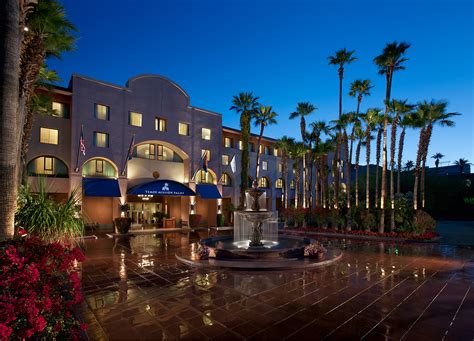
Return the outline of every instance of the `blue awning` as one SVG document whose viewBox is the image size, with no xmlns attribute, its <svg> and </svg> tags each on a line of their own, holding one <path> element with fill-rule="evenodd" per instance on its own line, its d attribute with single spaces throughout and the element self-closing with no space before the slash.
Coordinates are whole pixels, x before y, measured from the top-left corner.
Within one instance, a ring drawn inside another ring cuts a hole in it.
<svg viewBox="0 0 474 341">
<path fill-rule="evenodd" d="M 150 195 L 173 196 L 194 196 L 197 194 L 184 184 L 171 180 L 157 180 L 145 183 L 134 186 L 128 189 L 127 194 L 136 195 Z"/>
<path fill-rule="evenodd" d="M 121 197 L 120 186 L 119 188 L 118 180 L 114 179 L 104 178 L 83 178 L 83 187 L 85 196 L 110 197 Z"/>
<path fill-rule="evenodd" d="M 210 184 L 197 184 L 196 187 L 196 191 L 202 199 L 218 199 L 222 198 L 216 185 Z"/>
</svg>

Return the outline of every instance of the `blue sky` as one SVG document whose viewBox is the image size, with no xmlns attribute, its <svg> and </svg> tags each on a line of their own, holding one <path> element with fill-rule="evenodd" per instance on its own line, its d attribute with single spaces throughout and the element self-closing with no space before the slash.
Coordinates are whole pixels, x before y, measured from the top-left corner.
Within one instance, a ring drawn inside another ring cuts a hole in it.
<svg viewBox="0 0 474 341">
<path fill-rule="evenodd" d="M 394 40 L 409 42 L 412 46 L 408 51 L 407 70 L 396 73 L 393 82 L 392 97 L 416 102 L 425 99 L 446 99 L 450 104 L 448 110 L 463 113 L 456 120 L 456 128 L 435 128 L 429 153 L 441 152 L 446 157 L 441 161 L 452 161 L 463 157 L 474 163 L 474 122 L 473 118 L 474 2 L 470 0 L 452 0 L 348 1 L 334 0 L 320 1 L 234 0 L 154 1 L 110 0 L 92 1 L 62 0 L 69 18 L 79 30 L 76 50 L 64 55 L 62 60 L 49 61 L 50 67 L 57 70 L 66 86 L 72 73 L 78 73 L 121 85 L 134 75 L 144 73 L 156 73 L 170 78 L 184 88 L 190 96 L 192 105 L 222 113 L 224 125 L 238 127 L 238 116 L 230 110 L 232 96 L 242 91 L 252 91 L 261 98 L 263 104 L 272 106 L 279 115 L 279 124 L 266 129 L 265 135 L 277 138 L 283 135 L 300 136 L 298 122 L 287 120 L 299 101 L 310 101 L 319 108 L 307 121 L 322 120 L 329 121 L 337 117 L 338 81 L 336 68 L 327 64 L 327 57 L 342 47 L 356 50 L 357 61 L 347 67 L 345 73 L 343 106 L 345 111 L 355 110 L 356 100 L 347 96 L 349 83 L 357 78 L 370 79 L 375 86 L 370 97 L 362 102 L 362 110 L 372 107 L 382 107 L 386 79 L 378 75 L 372 59 L 381 52 L 385 44 Z M 418 131 L 408 132 L 404 159 L 415 159 Z"/>
</svg>

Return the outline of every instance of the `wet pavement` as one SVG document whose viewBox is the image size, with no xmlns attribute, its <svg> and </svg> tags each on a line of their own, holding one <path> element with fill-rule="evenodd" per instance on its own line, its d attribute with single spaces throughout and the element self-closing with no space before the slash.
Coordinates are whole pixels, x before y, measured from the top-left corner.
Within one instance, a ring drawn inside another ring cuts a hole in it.
<svg viewBox="0 0 474 341">
<path fill-rule="evenodd" d="M 301 271 L 242 271 L 193 269 L 178 262 L 174 254 L 190 252 L 190 243 L 207 236 L 168 234 L 164 235 L 145 235 L 115 239 L 105 238 L 86 241 L 86 259 L 82 267 L 82 283 L 86 298 L 82 308 L 82 316 L 89 325 L 88 335 L 91 340 L 169 340 L 178 339 L 201 340 L 237 340 L 241 339 L 264 340 L 370 339 L 383 340 L 400 339 L 437 340 L 474 340 L 474 252 L 472 248 L 419 243 L 370 242 L 357 240 L 321 239 L 325 245 L 345 249 L 341 261 L 323 268 Z"/>
</svg>

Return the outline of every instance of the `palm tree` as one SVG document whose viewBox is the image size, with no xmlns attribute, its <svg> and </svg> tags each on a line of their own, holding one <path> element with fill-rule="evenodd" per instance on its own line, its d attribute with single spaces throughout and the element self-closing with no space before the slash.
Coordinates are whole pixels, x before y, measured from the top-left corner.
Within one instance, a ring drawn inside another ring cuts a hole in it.
<svg viewBox="0 0 474 341">
<path fill-rule="evenodd" d="M 19 29 L 20 17 L 20 6 L 18 0 L 5 0 L 0 2 L 0 46 L 3 46 L 0 50 L 0 153 L 0 189 L 2 193 L 0 201 L 0 241 L 8 239 L 12 237 L 14 233 L 14 220 L 16 204 L 17 190 L 17 186 L 16 182 L 11 180 L 16 178 L 16 170 L 18 143 L 17 137 L 19 130 L 17 124 L 17 113 L 18 109 L 19 85 L 20 35 L 23 30 Z"/>
<path fill-rule="evenodd" d="M 359 163 L 361 146 L 366 135 L 362 128 L 360 124 L 357 124 L 354 133 L 354 135 L 357 141 L 355 156 L 355 206 L 358 207 L 359 205 Z"/>
<path fill-rule="evenodd" d="M 376 124 L 377 133 L 376 144 L 376 162 L 375 183 L 375 207 L 378 208 L 379 203 L 378 199 L 379 187 L 379 168 L 381 152 L 381 147 L 383 131 L 383 119 L 384 118 L 379 115 L 378 120 Z"/>
<path fill-rule="evenodd" d="M 289 185 L 288 178 L 288 162 L 289 152 L 291 148 L 292 144 L 294 144 L 294 139 L 286 136 L 283 136 L 276 142 L 275 147 L 281 152 L 282 164 L 282 176 L 284 180 L 284 198 L 283 202 L 284 208 L 288 208 L 288 183 Z"/>
<path fill-rule="evenodd" d="M 74 26 L 66 19 L 64 7 L 56 0 L 41 0 L 26 17 L 26 24 L 28 29 L 25 33 L 21 48 L 20 69 L 20 77 L 19 81 L 20 91 L 19 125 L 22 129 L 21 133 L 17 136 L 20 146 L 20 154 L 23 167 L 19 167 L 19 177 L 21 180 L 22 172 L 26 167 L 26 155 L 33 125 L 35 111 L 36 107 L 31 105 L 35 92 L 36 87 L 41 85 L 41 77 L 45 75 L 50 76 L 45 81 L 51 81 L 51 77 L 58 78 L 55 72 L 48 72 L 44 70 L 45 66 L 44 63 L 47 58 L 60 58 L 62 53 L 73 50 L 74 48 L 75 38 L 73 34 L 76 30 Z"/>
<path fill-rule="evenodd" d="M 259 105 L 258 102 L 259 97 L 255 97 L 252 92 L 243 92 L 238 95 L 233 97 L 232 105 L 229 110 L 233 110 L 240 114 L 240 125 L 242 137 L 241 173 L 240 194 L 240 206 L 243 207 L 245 198 L 245 191 L 248 185 L 249 157 L 249 150 L 248 150 L 251 120 Z"/>
<path fill-rule="evenodd" d="M 398 156 L 397 179 L 397 194 L 400 194 L 401 186 L 401 177 L 402 161 L 406 128 L 409 127 L 415 128 L 416 126 L 416 117 L 417 116 L 412 113 L 404 116 L 401 120 L 399 124 L 401 126 L 402 130 L 400 136 L 398 152 Z"/>
<path fill-rule="evenodd" d="M 273 112 L 272 106 L 260 106 L 254 114 L 254 123 L 256 127 L 260 127 L 260 131 L 257 144 L 257 156 L 256 165 L 255 178 L 258 182 L 259 175 L 260 155 L 260 150 L 261 140 L 263 135 L 264 129 L 267 126 L 272 125 L 277 123 L 276 119 L 277 113 Z"/>
<path fill-rule="evenodd" d="M 466 165 L 470 165 L 471 164 L 467 159 L 461 158 L 460 159 L 455 161 L 455 165 L 459 166 L 460 174 L 462 174 L 464 173 L 464 169 Z"/>
<path fill-rule="evenodd" d="M 337 120 L 331 122 L 334 123 L 335 127 L 338 131 L 342 131 L 342 144 L 344 148 L 344 159 L 346 178 L 346 186 L 347 204 L 347 208 L 350 208 L 350 168 L 349 159 L 348 140 L 347 131 L 346 127 L 347 127 L 350 121 L 350 114 L 344 114 L 339 116 L 341 117 Z M 334 182 L 336 183 L 335 188 L 336 192 L 338 192 L 338 182 Z M 337 204 L 337 199 L 336 202 Z"/>
<path fill-rule="evenodd" d="M 301 102 L 297 104 L 296 111 L 290 114 L 290 119 L 300 118 L 300 128 L 302 139 L 302 145 L 305 149 L 306 133 L 306 125 L 305 116 L 309 115 L 317 109 L 315 106 L 308 102 Z M 303 208 L 307 207 L 306 206 L 306 153 L 304 153 L 303 158 Z"/>
<path fill-rule="evenodd" d="M 419 143 L 415 168 L 415 176 L 413 196 L 414 196 L 414 210 L 418 209 L 418 184 L 420 179 L 422 206 L 423 208 L 425 203 L 424 196 L 424 169 L 428 152 L 429 145 L 434 124 L 438 124 L 442 126 L 446 126 L 450 127 L 454 126 L 454 122 L 449 118 L 460 114 L 454 113 L 446 113 L 447 102 L 443 101 L 435 101 L 433 100 L 429 102 L 425 101 L 418 103 L 417 113 L 418 123 L 421 127 Z M 421 174 L 421 180 L 420 177 L 420 172 Z"/>
<path fill-rule="evenodd" d="M 320 201 L 325 209 L 328 205 L 328 198 L 329 196 L 327 192 L 329 188 L 328 182 L 329 176 L 328 178 L 329 173 L 328 156 L 329 153 L 334 152 L 334 141 L 330 139 L 322 142 L 320 141 L 315 152 L 317 156 L 318 160 L 318 168 L 320 175 L 319 177 L 321 190 L 320 193 L 321 196 Z"/>
<path fill-rule="evenodd" d="M 402 118 L 413 110 L 415 106 L 410 104 L 407 104 L 407 100 L 397 100 L 393 99 L 389 104 L 389 108 L 390 112 L 394 114 L 394 116 L 391 122 L 391 128 L 390 169 L 390 197 L 391 207 L 390 212 L 391 220 L 390 229 L 391 231 L 395 230 L 395 192 L 394 183 L 395 161 L 396 142 L 397 132 L 397 127 L 400 120 Z"/>
<path fill-rule="evenodd" d="M 367 110 L 366 114 L 361 115 L 362 118 L 366 125 L 365 133 L 366 157 L 366 209 L 368 210 L 370 207 L 370 156 L 371 146 L 370 142 L 372 137 L 371 132 L 375 125 L 379 122 L 380 118 L 379 114 L 380 110 L 375 108 L 372 108 Z"/>
<path fill-rule="evenodd" d="M 435 158 L 435 163 L 436 171 L 438 171 L 440 159 L 444 158 L 444 155 L 443 154 L 438 152 L 439 153 L 435 153 L 432 157 L 434 160 Z"/>
<path fill-rule="evenodd" d="M 356 111 L 354 115 L 354 122 L 351 122 L 354 124 L 352 129 L 351 136 L 350 155 L 349 159 L 352 164 L 352 153 L 353 149 L 354 133 L 357 121 L 359 117 L 360 111 L 360 107 L 362 100 L 364 96 L 370 96 L 370 90 L 375 86 L 371 86 L 370 82 L 371 81 L 367 79 L 363 80 L 358 79 L 351 83 L 350 88 L 349 96 L 353 97 L 357 97 L 357 104 Z"/>
<path fill-rule="evenodd" d="M 410 46 L 409 44 L 402 42 L 399 45 L 395 40 L 395 42 L 387 44 L 383 50 L 382 54 L 374 58 L 374 63 L 379 67 L 379 74 L 386 75 L 386 85 L 385 108 L 383 127 L 383 139 L 382 172 L 381 195 L 381 199 L 380 204 L 381 214 L 379 232 L 384 232 L 385 224 L 385 210 L 386 188 L 387 155 L 387 133 L 389 105 L 391 94 L 392 81 L 394 72 L 405 69 L 403 63 L 408 60 L 403 57 L 406 51 Z"/>
<path fill-rule="evenodd" d="M 312 135 L 314 142 L 314 147 L 312 153 L 314 157 L 314 163 L 316 167 L 316 182 L 315 191 L 316 189 L 315 198 L 316 206 L 318 206 L 318 190 L 317 186 L 318 178 L 319 159 L 321 156 L 319 153 L 319 146 L 321 142 L 321 134 L 328 134 L 330 129 L 330 128 L 325 121 L 316 121 L 309 124 L 312 129 L 311 135 Z"/>
<path fill-rule="evenodd" d="M 412 170 L 413 169 L 415 165 L 413 161 L 409 160 L 405 163 L 404 170 L 408 172 Z"/>
<path fill-rule="evenodd" d="M 289 152 L 290 156 L 293 161 L 293 166 L 295 185 L 295 208 L 299 208 L 299 203 L 302 200 L 299 200 L 300 194 L 299 192 L 300 188 L 300 163 L 301 159 L 305 160 L 304 159 L 306 153 L 306 149 L 303 142 L 295 142 L 290 145 Z"/>
</svg>

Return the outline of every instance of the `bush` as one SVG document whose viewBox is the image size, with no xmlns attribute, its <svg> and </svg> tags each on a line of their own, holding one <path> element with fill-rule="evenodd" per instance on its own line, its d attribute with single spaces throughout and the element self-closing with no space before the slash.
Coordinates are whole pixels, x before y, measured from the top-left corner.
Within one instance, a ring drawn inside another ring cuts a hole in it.
<svg viewBox="0 0 474 341">
<path fill-rule="evenodd" d="M 395 199 L 395 210 L 394 214 L 395 218 L 395 222 L 397 230 L 403 232 L 413 232 L 413 224 L 414 214 L 413 206 L 412 197 L 408 195 L 397 195 Z"/>
<path fill-rule="evenodd" d="M 84 256 L 78 248 L 70 249 L 66 248 L 59 243 L 47 244 L 37 237 L 31 237 L 22 242 L 18 242 L 0 249 L 0 266 L 2 273 L 0 280 L 0 340 L 18 340 L 32 338 L 40 340 L 66 340 L 79 338 L 81 328 L 86 328 L 76 318 L 74 313 L 77 306 L 84 299 L 80 290 L 80 280 L 77 273 L 73 268 L 74 261 L 84 261 Z"/>
<path fill-rule="evenodd" d="M 17 211 L 15 215 L 15 224 L 25 229 L 32 235 L 36 235 L 46 242 L 50 242 L 73 243 L 77 237 L 82 237 L 84 229 L 84 223 L 81 215 L 79 201 L 77 194 L 77 190 L 73 190 L 69 196 L 66 202 L 62 203 L 55 202 L 46 191 L 44 178 L 39 178 L 38 185 L 38 193 L 33 193 L 28 185 L 21 187 L 18 195 L 17 204 Z"/>
<path fill-rule="evenodd" d="M 363 229 L 367 231 L 369 231 L 376 226 L 376 219 L 374 215 L 370 211 L 364 210 L 363 210 L 360 215 L 360 224 Z"/>
<path fill-rule="evenodd" d="M 286 220 L 288 226 L 292 226 L 296 225 L 301 227 L 305 219 L 306 215 L 306 210 L 301 208 L 287 208 L 282 211 L 282 215 Z"/>
<path fill-rule="evenodd" d="M 193 228 L 198 227 L 201 220 L 202 216 L 198 214 L 190 214 L 189 217 L 190 220 L 189 221 L 190 227 Z"/>
<path fill-rule="evenodd" d="M 415 232 L 419 233 L 423 233 L 428 230 L 434 229 L 436 226 L 436 221 L 426 212 L 422 210 L 419 210 L 415 212 L 414 221 L 413 225 L 414 225 Z"/>
</svg>

